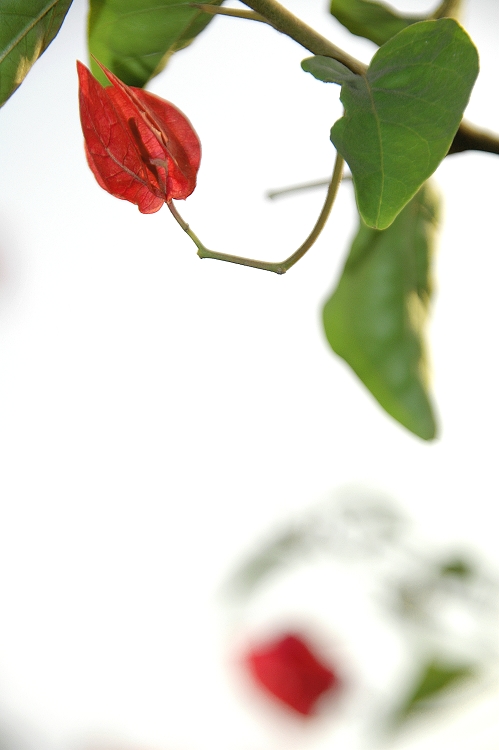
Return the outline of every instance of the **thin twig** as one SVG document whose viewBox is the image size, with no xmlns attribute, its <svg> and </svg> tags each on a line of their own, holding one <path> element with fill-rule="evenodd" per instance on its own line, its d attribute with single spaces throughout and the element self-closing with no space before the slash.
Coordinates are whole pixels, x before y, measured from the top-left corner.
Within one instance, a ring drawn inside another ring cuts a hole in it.
<svg viewBox="0 0 499 750">
<path fill-rule="evenodd" d="M 241 0 L 246 5 L 269 21 L 277 30 L 293 39 L 315 55 L 324 55 L 339 61 L 355 73 L 361 75 L 366 72 L 367 66 L 341 49 L 310 27 L 275 0 Z"/>
<path fill-rule="evenodd" d="M 337 152 L 333 173 L 325 201 L 319 216 L 311 232 L 307 238 L 293 254 L 283 261 L 279 262 L 268 262 L 209 250 L 203 244 L 180 215 L 171 201 L 167 203 L 169 210 L 181 227 L 193 241 L 198 249 L 198 257 L 203 258 L 209 258 L 268 271 L 282 275 L 300 260 L 312 246 L 319 236 L 326 223 L 332 208 L 341 180 L 344 162 L 342 156 Z"/>
<path fill-rule="evenodd" d="M 330 184 L 330 179 L 325 179 L 323 180 L 318 180 L 286 187 L 266 192 L 266 197 L 272 200 L 295 192 L 299 192 L 326 187 Z M 351 180 L 351 174 L 343 174 L 342 181 L 347 181 Z"/>
<path fill-rule="evenodd" d="M 484 130 L 480 129 L 468 122 L 463 120 L 458 130 L 449 150 L 448 155 L 469 150 L 482 151 L 495 154 L 499 154 L 499 136 Z"/>
<path fill-rule="evenodd" d="M 225 8 L 205 3 L 190 3 L 190 7 L 196 8 L 210 15 L 221 15 L 264 23 L 272 25 L 268 20 L 259 14 L 252 11 L 247 11 L 239 9 Z"/>
</svg>

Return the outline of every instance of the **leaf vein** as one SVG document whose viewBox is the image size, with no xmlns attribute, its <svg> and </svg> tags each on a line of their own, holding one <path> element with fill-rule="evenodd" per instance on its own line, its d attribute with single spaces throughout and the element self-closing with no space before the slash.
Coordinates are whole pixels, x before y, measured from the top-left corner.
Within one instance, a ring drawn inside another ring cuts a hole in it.
<svg viewBox="0 0 499 750">
<path fill-rule="evenodd" d="M 52 0 L 48 7 L 47 7 L 34 18 L 27 28 L 23 27 L 21 31 L 6 49 L 0 55 L 0 65 L 4 60 L 10 54 L 17 44 L 19 44 L 35 27 L 55 6 L 59 4 L 60 0 Z"/>
</svg>

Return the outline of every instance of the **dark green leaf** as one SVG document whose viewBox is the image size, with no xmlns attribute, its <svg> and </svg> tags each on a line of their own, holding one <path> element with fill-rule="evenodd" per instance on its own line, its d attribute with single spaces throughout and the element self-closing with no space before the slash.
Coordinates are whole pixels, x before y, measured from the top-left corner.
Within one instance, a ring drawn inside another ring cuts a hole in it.
<svg viewBox="0 0 499 750">
<path fill-rule="evenodd" d="M 128 85 L 142 87 L 162 70 L 173 53 L 189 45 L 214 17 L 191 6 L 192 0 L 91 0 L 89 20 L 89 50 L 92 55 Z M 105 85 L 109 84 L 99 67 L 92 60 L 92 73 Z M 223 0 L 207 0 L 210 5 L 219 6 Z"/>
<path fill-rule="evenodd" d="M 366 38 L 381 46 L 406 27 L 415 23 L 431 18 L 436 19 L 446 17 L 453 17 L 457 18 L 461 0 L 444 0 L 430 16 L 408 15 L 403 15 L 396 12 L 388 5 L 368 0 L 331 0 L 330 11 L 333 16 L 353 34 Z"/>
<path fill-rule="evenodd" d="M 478 57 L 475 47 L 464 30 L 451 18 L 414 24 L 400 32 L 376 52 L 365 75 L 346 76 L 340 93 L 346 114 L 332 126 L 331 140 L 350 166 L 354 182 L 359 210 L 366 225 L 385 230 L 447 154 L 460 122 L 478 73 Z M 326 57 L 316 57 L 304 61 L 301 66 L 321 80 L 329 81 L 338 79 L 338 63 Z M 329 66 L 329 78 L 324 71 Z"/>
<path fill-rule="evenodd" d="M 383 44 L 403 29 L 410 25 L 419 21 L 425 20 L 424 16 L 399 15 L 388 6 L 383 4 L 366 0 L 331 0 L 330 11 L 333 16 L 353 34 L 367 38 L 379 45 Z"/>
<path fill-rule="evenodd" d="M 354 240 L 338 286 L 324 307 L 323 316 L 326 336 L 333 350 L 349 364 L 385 410 L 409 430 L 425 439 L 433 439 L 436 431 L 435 421 L 427 389 L 427 372 L 424 339 L 425 325 L 432 289 L 430 270 L 435 230 L 437 223 L 437 199 L 426 184 L 400 214 L 389 229 L 380 231 L 361 225 Z"/>
<path fill-rule="evenodd" d="M 56 36 L 63 22 L 72 0 L 1 0 L 0 5 L 0 107 L 6 101 L 22 82 L 32 66 Z"/>
<path fill-rule="evenodd" d="M 469 665 L 458 666 L 437 661 L 431 661 L 424 668 L 412 692 L 397 713 L 397 720 L 400 722 L 419 709 L 429 707 L 434 699 L 438 697 L 445 690 L 475 676 L 475 670 Z"/>
</svg>

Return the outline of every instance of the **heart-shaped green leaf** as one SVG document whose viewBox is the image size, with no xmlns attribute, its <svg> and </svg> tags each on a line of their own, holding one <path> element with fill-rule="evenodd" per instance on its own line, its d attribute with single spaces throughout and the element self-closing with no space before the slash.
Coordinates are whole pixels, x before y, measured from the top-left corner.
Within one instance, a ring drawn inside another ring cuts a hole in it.
<svg viewBox="0 0 499 750">
<path fill-rule="evenodd" d="M 128 85 L 142 87 L 163 69 L 172 54 L 190 44 L 214 17 L 194 7 L 191 0 L 91 0 L 89 19 L 89 52 L 100 62 Z M 98 65 L 92 60 L 92 73 L 104 85 L 110 85 Z M 219 6 L 223 0 L 205 0 L 208 4 Z"/>
<path fill-rule="evenodd" d="M 478 73 L 478 54 L 468 35 L 456 21 L 449 18 L 413 24 L 399 33 L 376 52 L 365 75 L 346 75 L 339 81 L 338 63 L 326 57 L 309 58 L 302 63 L 303 69 L 322 80 L 342 83 L 341 97 L 346 113 L 331 128 L 331 140 L 351 168 L 360 214 L 367 225 L 379 229 L 387 228 L 446 155 L 458 128 Z M 324 72 L 329 65 L 330 77 Z"/>
<path fill-rule="evenodd" d="M 431 293 L 430 267 L 437 216 L 437 199 L 426 184 L 404 209 L 388 229 L 381 231 L 361 225 L 354 240 L 338 286 L 324 307 L 323 316 L 326 336 L 333 350 L 347 362 L 386 411 L 409 430 L 424 439 L 433 439 L 436 431 L 435 419 L 427 389 L 427 372 L 424 340 L 426 319 Z"/>
<path fill-rule="evenodd" d="M 72 0 L 1 0 L 0 5 L 0 107 L 19 86 L 32 66 L 56 36 L 63 22 Z"/>
</svg>

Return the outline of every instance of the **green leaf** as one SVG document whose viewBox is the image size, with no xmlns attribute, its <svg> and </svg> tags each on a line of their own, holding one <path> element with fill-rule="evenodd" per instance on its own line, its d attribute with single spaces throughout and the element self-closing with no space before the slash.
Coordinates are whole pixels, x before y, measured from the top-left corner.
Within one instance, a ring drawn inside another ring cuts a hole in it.
<svg viewBox="0 0 499 750">
<path fill-rule="evenodd" d="M 446 155 L 458 128 L 478 73 L 478 57 L 476 49 L 465 31 L 451 18 L 413 24 L 399 33 L 378 50 L 365 75 L 346 76 L 341 89 L 341 97 L 346 113 L 331 128 L 331 140 L 350 166 L 360 214 L 367 225 L 380 229 L 388 227 Z M 336 80 L 338 63 L 325 56 L 304 60 L 301 67 L 321 80 Z M 331 72 L 328 78 L 323 71 L 329 66 Z"/>
<path fill-rule="evenodd" d="M 432 291 L 431 262 L 435 231 L 438 219 L 438 202 L 429 185 L 425 185 L 400 214 L 389 229 L 381 231 L 370 228 L 362 223 L 354 240 L 338 286 L 324 307 L 323 316 L 326 336 L 333 350 L 347 362 L 385 410 L 410 431 L 427 440 L 434 438 L 436 431 L 435 420 L 427 389 L 427 371 L 424 340 L 425 326 Z"/>
<path fill-rule="evenodd" d="M 333 16 L 353 34 L 369 39 L 378 45 L 382 45 L 392 37 L 411 24 L 425 20 L 424 16 L 399 15 L 387 5 L 367 0 L 331 0 L 330 11 Z"/>
<path fill-rule="evenodd" d="M 406 27 L 429 18 L 458 17 L 461 0 L 444 0 L 430 16 L 408 15 L 403 15 L 396 12 L 388 5 L 367 0 L 331 0 L 330 11 L 333 16 L 353 34 L 366 38 L 381 46 Z"/>
<path fill-rule="evenodd" d="M 354 73 L 347 67 L 338 61 L 328 57 L 322 56 L 314 56 L 314 57 L 303 60 L 301 66 L 304 71 L 310 73 L 319 80 L 329 83 L 336 83 L 340 85 L 347 83 L 354 86 L 357 84 L 358 75 Z"/>
<path fill-rule="evenodd" d="M 435 698 L 439 697 L 442 692 L 459 683 L 469 679 L 476 675 L 475 669 L 468 665 L 457 666 L 434 660 L 425 665 L 412 693 L 408 697 L 405 703 L 397 712 L 397 722 L 403 721 L 411 714 L 421 709 L 430 707 Z"/>
<path fill-rule="evenodd" d="M 0 4 L 0 106 L 2 106 L 22 82 L 32 66 L 56 36 L 70 7 L 72 0 L 2 0 Z"/>
<path fill-rule="evenodd" d="M 191 6 L 192 0 L 91 0 L 89 19 L 89 50 L 92 55 L 128 85 L 142 87 L 162 70 L 173 53 L 189 45 L 211 20 L 213 16 Z M 98 66 L 92 61 L 92 72 L 105 86 L 110 84 Z M 208 0 L 208 4 L 219 6 L 223 0 Z"/>
</svg>

